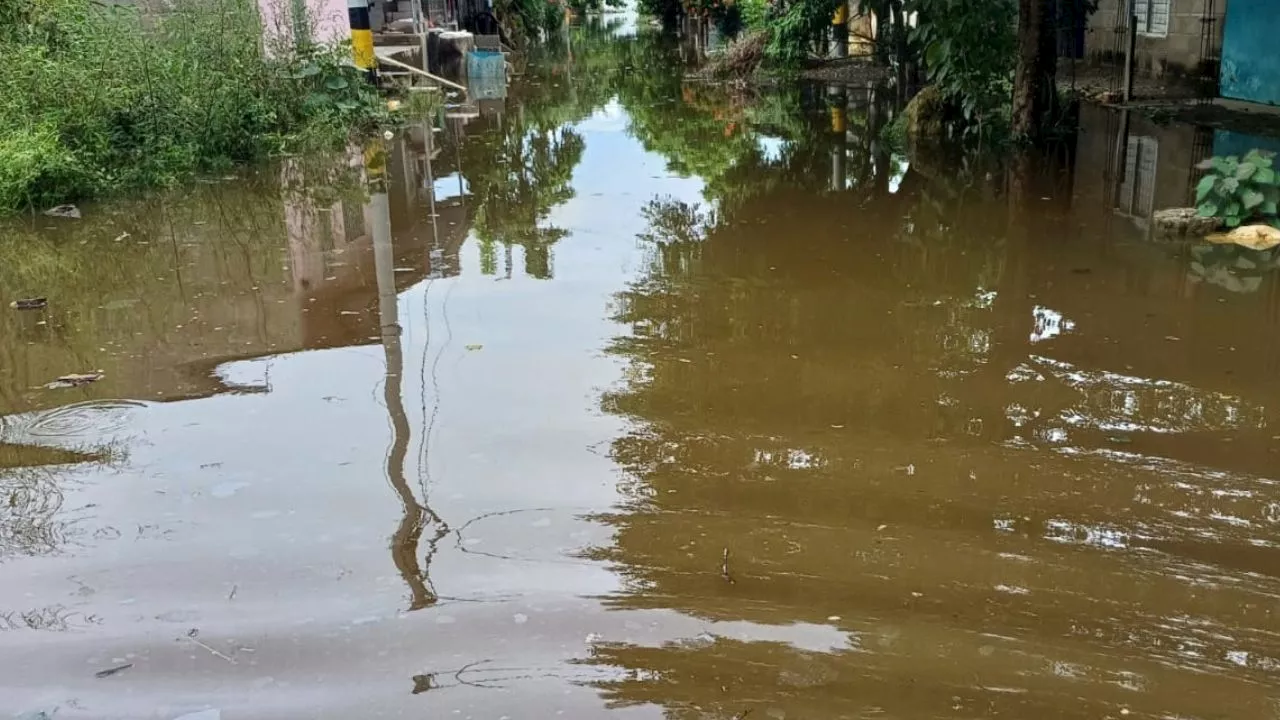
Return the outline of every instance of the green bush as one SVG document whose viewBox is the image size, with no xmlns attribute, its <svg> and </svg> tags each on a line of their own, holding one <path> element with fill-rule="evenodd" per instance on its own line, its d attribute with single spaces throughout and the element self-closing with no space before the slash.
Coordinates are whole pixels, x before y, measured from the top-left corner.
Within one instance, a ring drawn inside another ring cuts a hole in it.
<svg viewBox="0 0 1280 720">
<path fill-rule="evenodd" d="M 0 0 L 0 18 L 9 20 L 0 31 L 0 50 L 7 61 L 0 66 L 0 214 L 27 207 L 40 207 L 121 190 L 169 185 L 196 172 L 214 171 L 274 154 L 341 143 L 353 129 L 367 129 L 386 120 L 385 104 L 346 62 L 350 50 L 302 45 L 269 56 L 263 50 L 262 29 L 255 0 L 172 0 L 156 11 L 86 0 Z"/>
<path fill-rule="evenodd" d="M 771 33 L 766 52 L 769 58 L 785 66 L 796 66 L 808 60 L 813 51 L 820 49 L 817 44 L 829 29 L 832 16 L 842 0 L 797 0 L 784 7 L 780 2 L 774 6 L 776 15 L 768 20 Z"/>
<path fill-rule="evenodd" d="M 1209 171 L 1198 183 L 1196 192 L 1197 212 L 1202 217 L 1220 218 L 1226 226 L 1233 228 L 1245 223 L 1264 223 L 1280 228 L 1280 219 L 1277 211 L 1280 198 L 1280 178 L 1273 166 L 1274 154 L 1252 149 L 1241 159 L 1236 156 L 1215 157 L 1201 164 L 1198 168 Z"/>
</svg>

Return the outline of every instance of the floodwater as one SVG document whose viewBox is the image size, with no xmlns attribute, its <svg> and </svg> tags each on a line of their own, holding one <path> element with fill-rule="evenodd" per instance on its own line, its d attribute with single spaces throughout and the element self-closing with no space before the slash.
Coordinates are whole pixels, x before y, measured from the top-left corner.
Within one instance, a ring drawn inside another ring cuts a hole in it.
<svg viewBox="0 0 1280 720">
<path fill-rule="evenodd" d="M 363 153 L 207 182 L 165 196 L 85 207 L 83 219 L 27 218 L 0 234 L 0 716 L 75 718 L 378 718 L 1280 718 L 1280 280 L 1275 253 L 1155 244 L 1146 238 L 1151 210 L 1186 203 L 1196 160 L 1253 139 L 1083 108 L 1079 135 L 1042 160 L 1003 167 L 889 149 L 878 137 L 893 104 L 873 88 L 788 87 L 750 98 L 680 79 L 703 39 L 673 45 L 591 26 L 534 61 L 512 89 L 477 88 L 479 99 Z M 97 383 L 49 389 L 59 375 L 93 372 Z M 11 299 L 47 296 L 42 310 L 9 310 Z"/>
</svg>

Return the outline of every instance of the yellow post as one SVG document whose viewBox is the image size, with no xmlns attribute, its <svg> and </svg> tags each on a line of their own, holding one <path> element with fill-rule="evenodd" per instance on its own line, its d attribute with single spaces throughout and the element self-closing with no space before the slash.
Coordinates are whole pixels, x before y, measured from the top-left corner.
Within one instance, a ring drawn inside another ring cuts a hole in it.
<svg viewBox="0 0 1280 720">
<path fill-rule="evenodd" d="M 371 83 L 376 83 L 376 60 L 374 49 L 368 0 L 348 0 L 348 13 L 351 30 L 351 36 L 353 60 L 356 67 L 366 71 L 367 77 Z"/>
<path fill-rule="evenodd" d="M 832 17 L 832 56 L 836 58 L 844 58 L 848 56 L 848 4 L 849 0 L 842 0 Z"/>
</svg>

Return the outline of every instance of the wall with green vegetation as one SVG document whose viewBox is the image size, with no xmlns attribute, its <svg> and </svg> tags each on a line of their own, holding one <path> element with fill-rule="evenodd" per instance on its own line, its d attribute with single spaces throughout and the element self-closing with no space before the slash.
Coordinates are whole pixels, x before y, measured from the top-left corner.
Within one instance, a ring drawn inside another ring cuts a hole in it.
<svg viewBox="0 0 1280 720">
<path fill-rule="evenodd" d="M 277 154 L 339 144 L 354 129 L 368 128 L 387 119 L 382 99 L 344 61 L 349 51 L 336 47 L 264 48 L 256 1 L 250 0 L 176 0 L 155 10 L 83 0 L 0 0 L 0 105 L 0 215 L 131 189 L 170 185 L 185 177 Z"/>
</svg>

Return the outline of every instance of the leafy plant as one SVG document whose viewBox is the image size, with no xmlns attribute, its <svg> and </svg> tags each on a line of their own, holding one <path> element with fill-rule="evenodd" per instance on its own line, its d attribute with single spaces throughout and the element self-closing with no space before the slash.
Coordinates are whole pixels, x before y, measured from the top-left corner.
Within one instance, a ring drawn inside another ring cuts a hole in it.
<svg viewBox="0 0 1280 720">
<path fill-rule="evenodd" d="M 920 20 L 912 35 L 912 42 L 922 49 L 924 62 L 929 78 L 940 90 L 946 103 L 953 108 L 965 127 L 989 126 L 1006 119 L 1012 96 L 1012 75 L 1016 58 L 1016 28 L 1018 9 L 1013 0 L 991 0 L 987 2 L 955 2 L 951 0 L 916 0 L 907 7 L 920 13 Z"/>
<path fill-rule="evenodd" d="M 1198 183 L 1196 193 L 1197 211 L 1200 216 L 1220 218 L 1226 226 L 1233 228 L 1245 223 L 1264 223 L 1280 228 L 1278 205 L 1280 201 L 1280 177 L 1274 167 L 1274 153 L 1255 150 L 1248 151 L 1243 159 L 1236 156 L 1224 156 L 1214 157 L 1202 163 L 1197 167 L 1208 172 Z"/>
</svg>

